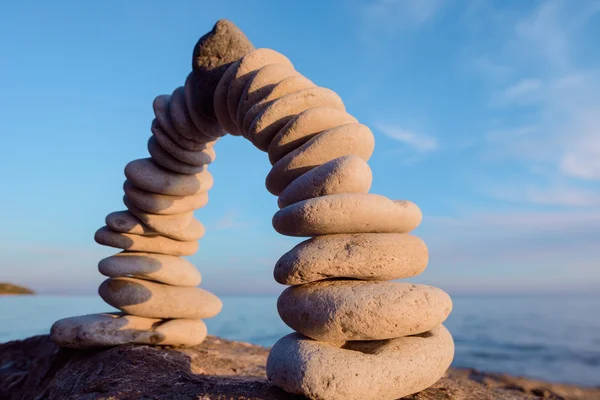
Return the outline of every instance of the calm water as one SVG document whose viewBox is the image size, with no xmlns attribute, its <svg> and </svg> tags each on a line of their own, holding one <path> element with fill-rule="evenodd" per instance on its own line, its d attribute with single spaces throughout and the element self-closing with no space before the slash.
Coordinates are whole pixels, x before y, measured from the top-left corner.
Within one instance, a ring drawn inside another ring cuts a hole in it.
<svg viewBox="0 0 600 400">
<path fill-rule="evenodd" d="M 454 310 L 446 324 L 453 334 L 456 344 L 455 366 L 476 368 L 488 371 L 502 372 L 554 381 L 600 386 L 600 296 L 543 297 L 517 296 L 503 297 L 454 297 Z M 74 297 L 25 296 L 21 297 L 0 297 L 0 314 L 3 322 L 0 326 L 0 342 L 25 338 L 33 335 L 47 333 L 52 323 L 59 318 L 81 314 L 110 311 L 109 307 L 98 297 Z M 279 320 L 275 306 L 276 297 L 222 297 L 224 308 L 219 316 L 206 321 L 211 334 L 234 340 L 246 341 L 270 347 L 277 339 L 291 330 Z"/>
</svg>

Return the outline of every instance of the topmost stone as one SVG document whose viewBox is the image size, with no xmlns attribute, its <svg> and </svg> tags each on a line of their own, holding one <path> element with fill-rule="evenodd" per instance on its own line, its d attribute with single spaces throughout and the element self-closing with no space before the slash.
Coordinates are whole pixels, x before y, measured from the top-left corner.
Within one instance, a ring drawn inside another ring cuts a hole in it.
<svg viewBox="0 0 600 400">
<path fill-rule="evenodd" d="M 238 27 L 230 21 L 221 18 L 215 25 L 212 30 L 200 38 L 196 44 L 193 51 L 192 66 L 195 84 L 193 92 L 194 104 L 206 116 L 216 118 L 213 103 L 213 95 L 220 78 L 232 63 L 254 49 L 253 45 Z"/>
</svg>

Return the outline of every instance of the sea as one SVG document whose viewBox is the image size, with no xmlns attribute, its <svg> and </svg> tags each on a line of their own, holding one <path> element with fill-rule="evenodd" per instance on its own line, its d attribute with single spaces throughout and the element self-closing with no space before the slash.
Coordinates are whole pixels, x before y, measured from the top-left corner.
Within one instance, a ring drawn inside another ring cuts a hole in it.
<svg viewBox="0 0 600 400">
<path fill-rule="evenodd" d="M 600 386 L 600 294 L 586 295 L 523 295 L 495 296 L 489 295 L 453 296 L 454 309 L 445 324 L 453 334 L 456 346 L 454 366 L 475 368 L 483 371 L 504 373 L 549 381 L 590 386 Z M 48 333 L 53 322 L 60 318 L 91 313 L 113 311 L 97 296 L 81 297 L 39 296 L 0 296 L 0 343 Z M 276 309 L 276 296 L 222 296 L 223 310 L 217 317 L 206 320 L 210 334 L 233 340 L 249 342 L 270 347 L 281 337 L 291 331 L 279 318 Z"/>
</svg>

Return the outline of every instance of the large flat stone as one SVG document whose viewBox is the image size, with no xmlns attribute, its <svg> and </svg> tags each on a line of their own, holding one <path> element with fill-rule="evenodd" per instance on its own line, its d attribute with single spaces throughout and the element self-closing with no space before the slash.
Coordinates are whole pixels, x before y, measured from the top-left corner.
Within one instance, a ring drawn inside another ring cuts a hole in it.
<svg viewBox="0 0 600 400">
<path fill-rule="evenodd" d="M 384 281 L 412 277 L 419 274 L 426 268 L 428 261 L 428 250 L 425 244 L 420 238 L 408 234 L 390 233 L 365 233 L 363 234 L 343 234 L 318 236 L 302 242 L 281 257 L 274 268 L 274 277 L 277 282 L 287 285 L 297 285 L 332 278 L 344 278 L 379 281 Z"/>
<path fill-rule="evenodd" d="M 316 340 L 333 342 L 355 340 L 383 340 L 421 333 L 429 330 L 443 322 L 451 312 L 452 302 L 449 296 L 442 290 L 431 286 L 411 284 L 402 282 L 382 282 L 347 280 L 333 280 L 316 282 L 287 288 L 280 296 L 277 303 L 278 312 L 282 320 L 294 330 Z"/>
<path fill-rule="evenodd" d="M 267 376 L 273 383 L 291 393 L 301 394 L 313 399 L 342 400 L 354 399 L 367 400 L 393 400 L 419 392 L 431 386 L 442 377 L 452 362 L 454 351 L 454 344 L 451 336 L 445 327 L 440 326 L 426 333 L 384 341 L 367 342 L 328 343 L 315 341 L 298 334 L 290 334 L 279 340 L 272 348 L 267 361 Z"/>
<path fill-rule="evenodd" d="M 128 314 L 151 318 L 169 319 L 173 318 L 190 319 L 201 319 L 215 317 L 221 310 L 222 304 L 218 297 L 208 291 L 198 288 L 172 286 L 129 277 L 108 278 L 99 286 L 99 295 L 110 305 Z"/>
</svg>

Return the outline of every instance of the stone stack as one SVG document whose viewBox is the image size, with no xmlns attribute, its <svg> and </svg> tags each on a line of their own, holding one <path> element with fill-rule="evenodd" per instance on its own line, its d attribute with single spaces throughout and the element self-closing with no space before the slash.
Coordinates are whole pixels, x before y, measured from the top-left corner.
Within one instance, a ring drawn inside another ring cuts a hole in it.
<svg viewBox="0 0 600 400">
<path fill-rule="evenodd" d="M 420 224 L 422 216 L 418 207 L 409 201 L 395 200 L 369 193 L 373 176 L 367 163 L 374 149 L 374 138 L 370 130 L 345 111 L 344 103 L 334 91 L 317 86 L 297 72 L 287 58 L 271 50 L 259 49 L 249 53 L 228 68 L 216 88 L 214 99 L 215 113 L 221 125 L 230 133 L 244 136 L 258 148 L 268 153 L 272 168 L 266 179 L 267 189 L 278 198 L 280 209 L 273 218 L 273 226 L 280 234 L 309 238 L 281 257 L 275 267 L 274 276 L 279 283 L 291 286 L 282 293 L 277 303 L 279 314 L 285 323 L 297 332 L 283 338 L 275 344 L 268 359 L 267 372 L 269 379 L 284 390 L 317 399 L 393 399 L 423 390 L 438 380 L 450 365 L 454 351 L 452 337 L 442 324 L 452 310 L 451 298 L 442 290 L 429 286 L 389 281 L 419 275 L 428 263 L 428 251 L 422 240 L 408 233 Z"/>
<path fill-rule="evenodd" d="M 96 232 L 95 239 L 99 244 L 119 248 L 122 252 L 100 261 L 98 268 L 101 273 L 109 278 L 100 285 L 99 294 L 109 304 L 122 312 L 79 316 L 56 321 L 51 330 L 52 339 L 62 346 L 80 348 L 107 346 L 129 343 L 189 346 L 202 343 L 208 331 L 202 319 L 214 317 L 222 308 L 221 302 L 215 295 L 196 287 L 201 281 L 201 275 L 192 264 L 181 256 L 193 255 L 198 250 L 198 240 L 204 235 L 204 228 L 192 213 L 208 203 L 208 190 L 213 186 L 213 178 L 206 168 L 215 158 L 214 143 L 226 133 L 215 119 L 212 104 L 214 88 L 229 65 L 253 48 L 240 30 L 228 21 L 220 20 L 213 30 L 199 40 L 193 52 L 192 70 L 183 86 L 178 88 L 170 95 L 160 95 L 152 102 L 155 116 L 151 126 L 152 135 L 146 144 L 151 157 L 130 162 L 125 168 L 124 203 L 127 209 L 109 214 L 106 218 L 106 225 Z"/>
</svg>

